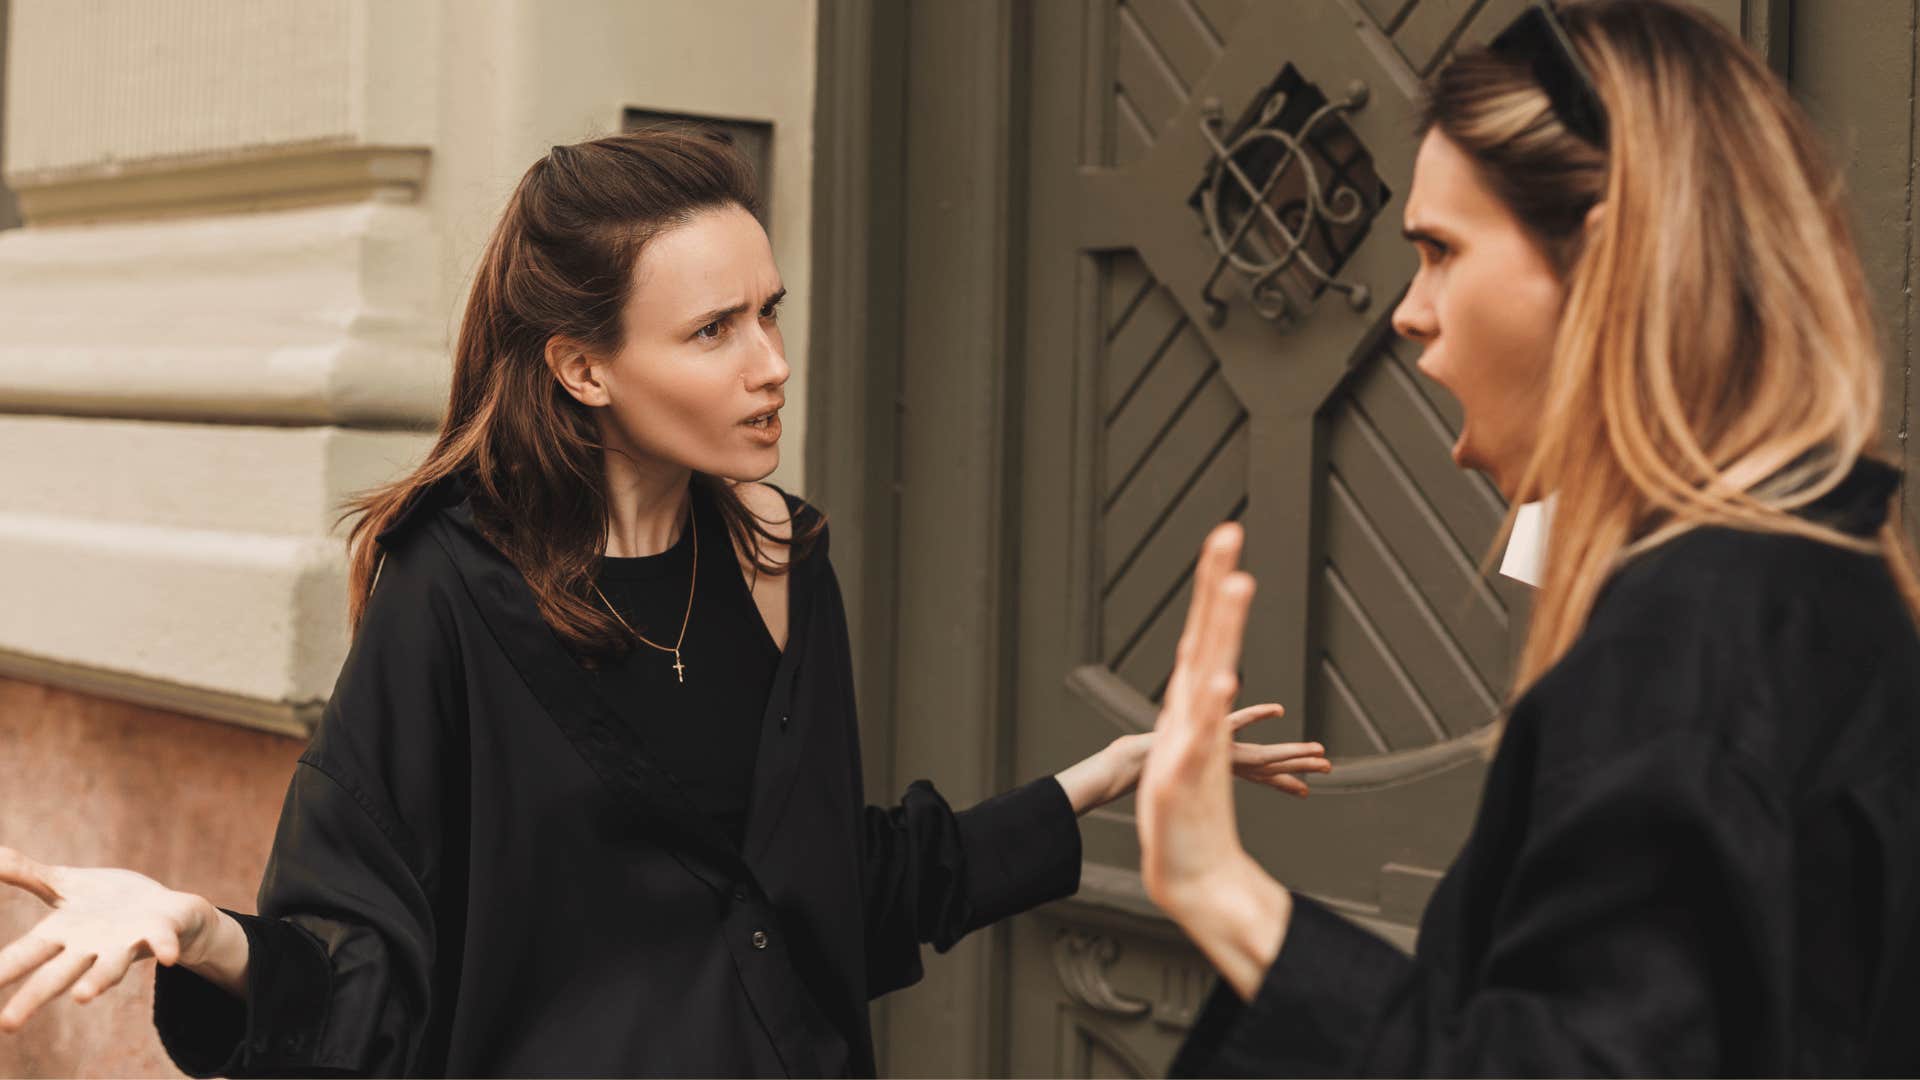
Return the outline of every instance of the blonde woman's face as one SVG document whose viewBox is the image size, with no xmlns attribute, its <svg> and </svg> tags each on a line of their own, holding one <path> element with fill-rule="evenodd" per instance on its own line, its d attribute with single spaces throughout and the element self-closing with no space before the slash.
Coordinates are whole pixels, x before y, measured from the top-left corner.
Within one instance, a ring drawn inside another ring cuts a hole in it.
<svg viewBox="0 0 1920 1080">
<path fill-rule="evenodd" d="M 1552 346 L 1564 296 L 1563 282 L 1523 225 L 1486 185 L 1466 153 L 1436 130 L 1427 134 L 1419 150 L 1404 219 L 1404 231 L 1419 253 L 1418 273 L 1392 317 L 1395 331 L 1424 347 L 1418 366 L 1459 400 L 1466 419 L 1452 455 L 1457 466 L 1484 471 L 1510 499 L 1534 451 Z"/>
</svg>

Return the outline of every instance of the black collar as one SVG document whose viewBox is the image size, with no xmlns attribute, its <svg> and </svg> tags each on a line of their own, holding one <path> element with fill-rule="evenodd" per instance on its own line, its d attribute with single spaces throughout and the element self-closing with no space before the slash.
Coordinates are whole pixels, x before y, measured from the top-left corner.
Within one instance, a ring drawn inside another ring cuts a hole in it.
<svg viewBox="0 0 1920 1080">
<path fill-rule="evenodd" d="M 1796 511 L 1799 517 L 1860 537 L 1871 537 L 1883 527 L 1888 517 L 1891 499 L 1899 489 L 1903 474 L 1899 468 L 1874 458 L 1861 457 L 1838 485 L 1815 501 Z"/>
<path fill-rule="evenodd" d="M 383 547 L 390 546 L 392 539 L 446 509 L 464 502 L 468 496 L 468 487 L 463 476 L 455 475 L 442 478 L 416 493 L 402 509 L 375 537 L 376 543 Z"/>
</svg>

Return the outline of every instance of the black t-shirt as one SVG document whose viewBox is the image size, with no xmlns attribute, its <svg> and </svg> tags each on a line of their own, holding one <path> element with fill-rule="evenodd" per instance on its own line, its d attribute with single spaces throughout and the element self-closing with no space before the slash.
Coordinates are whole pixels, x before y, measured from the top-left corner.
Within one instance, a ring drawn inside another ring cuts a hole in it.
<svg viewBox="0 0 1920 1080">
<path fill-rule="evenodd" d="M 673 647 L 685 619 L 686 631 L 679 652 L 684 671 L 676 673 L 674 653 L 640 643 L 625 657 L 602 666 L 598 679 L 602 693 L 635 728 L 642 741 L 698 808 L 719 824 L 737 848 L 742 845 L 762 720 L 780 655 L 749 590 L 712 494 L 696 484 L 691 497 L 697 529 L 682 528 L 674 547 L 657 555 L 631 558 L 605 557 L 598 578 L 600 589 L 632 628 L 659 646 Z M 689 611 L 689 583 L 698 542 L 698 577 Z"/>
</svg>

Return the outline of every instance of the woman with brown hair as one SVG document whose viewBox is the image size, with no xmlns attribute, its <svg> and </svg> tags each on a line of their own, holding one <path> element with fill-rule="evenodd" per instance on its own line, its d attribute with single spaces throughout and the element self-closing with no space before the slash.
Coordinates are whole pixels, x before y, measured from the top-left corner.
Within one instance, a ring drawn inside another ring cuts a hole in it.
<svg viewBox="0 0 1920 1080">
<path fill-rule="evenodd" d="M 1203 548 L 1192 608 L 1139 798 L 1146 884 L 1224 977 L 1174 1067 L 1196 1075 L 1916 1075 L 1920 1062 L 1920 598 L 1893 499 L 1900 474 L 1878 458 L 1882 366 L 1838 182 L 1784 88 L 1740 42 L 1703 15 L 1671 0 L 1582 0 L 1555 11 L 1539 2 L 1488 48 L 1462 52 L 1433 77 L 1404 225 L 1421 261 L 1393 325 L 1425 349 L 1419 365 L 1458 397 L 1467 418 L 1455 459 L 1489 474 L 1512 503 L 1553 498 L 1545 573 L 1478 815 L 1464 848 L 1432 896 L 1411 958 L 1275 881 L 1240 847 L 1225 781 L 1230 760 L 1227 712 L 1253 580 L 1234 569 L 1241 532 L 1223 526 Z"/>
<path fill-rule="evenodd" d="M 323 720 L 294 774 L 254 916 L 235 914 L 127 871 L 43 866 L 0 848 L 0 879 L 36 894 L 55 911 L 0 954 L 0 988 L 20 983 L 0 1018 L 13 1031 L 53 997 L 97 998 L 147 954 L 160 960 L 155 1022 L 173 1060 L 192 1075 L 872 1075 L 868 999 L 918 980 L 922 942 L 944 950 L 969 931 L 1076 889 L 1080 857 L 1077 815 L 1131 791 L 1151 737 L 1126 737 L 1072 767 L 956 813 L 923 781 L 891 809 L 864 805 L 846 623 L 820 513 L 758 480 L 776 467 L 786 366 L 777 313 L 785 292 L 760 223 L 750 169 L 727 144 L 696 132 L 654 131 L 553 148 L 520 181 L 481 261 L 456 345 L 450 406 L 437 443 L 413 474 L 359 502 L 350 539 L 353 645 Z M 1301 794 L 1299 774 L 1327 768 L 1316 745 L 1241 746 L 1242 775 Z M 1238 725 L 1278 711 L 1258 706 L 1235 715 Z"/>
</svg>

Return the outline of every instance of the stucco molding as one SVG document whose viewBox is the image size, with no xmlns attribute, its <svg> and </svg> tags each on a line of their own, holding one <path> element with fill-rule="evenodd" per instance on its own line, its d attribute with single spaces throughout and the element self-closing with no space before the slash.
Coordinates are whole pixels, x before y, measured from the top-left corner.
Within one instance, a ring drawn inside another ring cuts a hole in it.
<svg viewBox="0 0 1920 1080">
<path fill-rule="evenodd" d="M 166 220 L 18 229 L 0 238 L 0 412 L 254 423 L 420 428 L 437 424 L 447 393 L 445 306 L 438 271 L 439 237 L 426 207 L 365 201 L 348 205 Z"/>
<path fill-rule="evenodd" d="M 82 665 L 0 649 L 0 677 L 39 684 L 100 698 L 241 726 L 303 740 L 310 736 L 324 707 L 324 702 L 275 702 Z"/>
<path fill-rule="evenodd" d="M 34 226 L 138 220 L 300 207 L 367 200 L 410 202 L 418 199 L 427 179 L 431 151 L 418 147 L 369 146 L 324 140 L 313 144 L 263 147 L 248 150 L 10 173 L 7 182 L 16 194 L 22 220 Z"/>
</svg>

